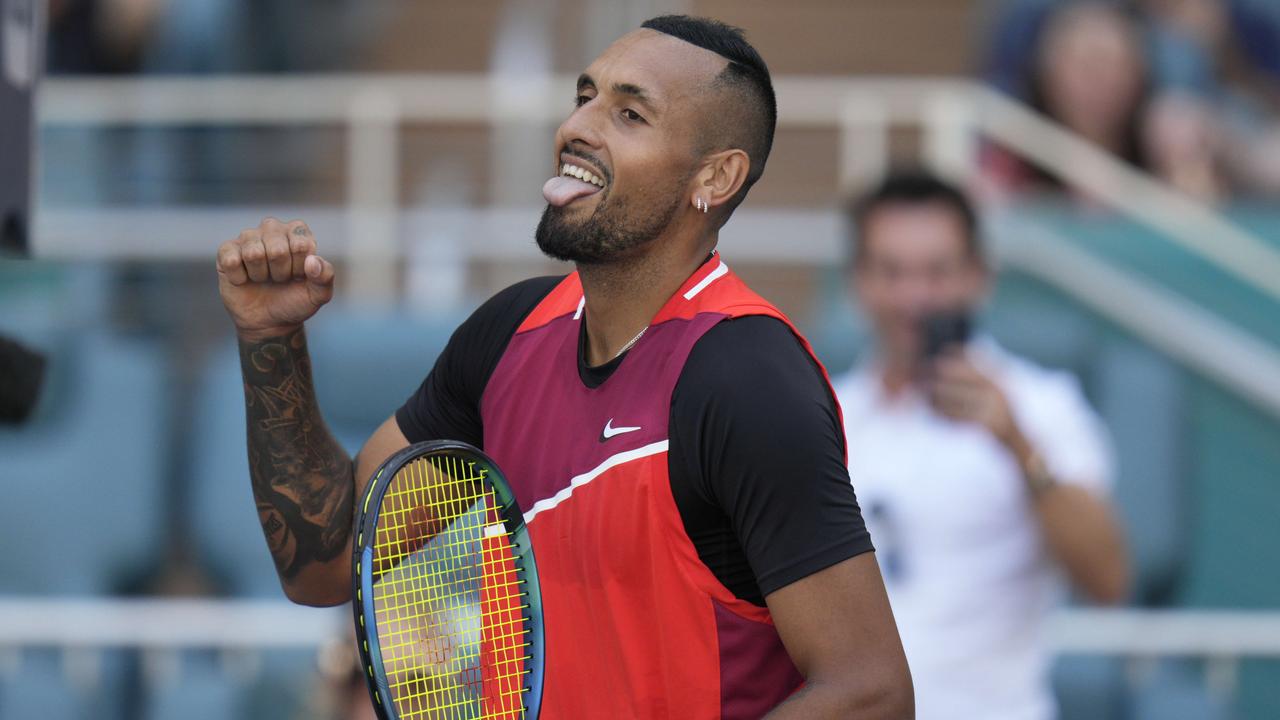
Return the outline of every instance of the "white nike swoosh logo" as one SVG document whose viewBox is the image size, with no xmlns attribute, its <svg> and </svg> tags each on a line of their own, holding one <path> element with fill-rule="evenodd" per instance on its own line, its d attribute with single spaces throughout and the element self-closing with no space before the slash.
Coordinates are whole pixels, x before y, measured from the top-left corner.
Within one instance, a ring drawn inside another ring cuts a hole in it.
<svg viewBox="0 0 1280 720">
<path fill-rule="evenodd" d="M 612 427 L 612 417 L 606 424 L 602 432 L 600 440 L 602 442 L 617 435 L 641 430 L 640 426 L 626 427 Z"/>
</svg>

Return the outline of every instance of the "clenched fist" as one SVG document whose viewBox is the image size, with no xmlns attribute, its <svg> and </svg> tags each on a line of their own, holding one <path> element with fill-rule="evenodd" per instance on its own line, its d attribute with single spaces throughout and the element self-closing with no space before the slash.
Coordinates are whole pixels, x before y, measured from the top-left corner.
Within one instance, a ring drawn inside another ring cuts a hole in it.
<svg viewBox="0 0 1280 720">
<path fill-rule="evenodd" d="M 268 217 L 256 228 L 245 230 L 235 239 L 223 243 L 218 250 L 216 262 L 221 297 L 241 337 L 250 340 L 286 334 L 297 328 L 333 297 L 334 266 L 318 255 L 316 240 L 305 223 L 297 220 L 287 223 Z"/>
</svg>

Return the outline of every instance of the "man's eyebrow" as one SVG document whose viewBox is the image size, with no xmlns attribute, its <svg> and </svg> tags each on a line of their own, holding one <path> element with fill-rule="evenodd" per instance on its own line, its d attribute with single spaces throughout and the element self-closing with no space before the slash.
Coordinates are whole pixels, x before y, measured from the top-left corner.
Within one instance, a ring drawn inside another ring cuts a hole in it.
<svg viewBox="0 0 1280 720">
<path fill-rule="evenodd" d="M 630 83 L 614 83 L 611 90 L 616 93 L 633 97 L 638 101 L 645 105 L 652 111 L 657 112 L 658 108 L 654 98 L 643 87 Z M 576 90 L 580 91 L 586 88 L 596 88 L 596 82 L 588 73 L 583 73 L 578 77 Z"/>
<path fill-rule="evenodd" d="M 644 106 L 650 112 L 656 114 L 661 114 L 661 106 L 648 93 L 643 87 L 628 83 L 614 83 L 612 88 L 615 93 L 631 96 Z"/>
</svg>

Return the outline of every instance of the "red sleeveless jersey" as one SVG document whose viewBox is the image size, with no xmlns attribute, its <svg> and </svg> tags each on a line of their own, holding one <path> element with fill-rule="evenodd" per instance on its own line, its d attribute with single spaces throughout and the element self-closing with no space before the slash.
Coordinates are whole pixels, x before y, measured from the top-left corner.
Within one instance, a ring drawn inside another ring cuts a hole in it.
<svg viewBox="0 0 1280 720">
<path fill-rule="evenodd" d="M 767 610 L 734 597 L 700 560 L 672 497 L 668 472 L 668 429 L 673 391 L 691 349 L 705 332 L 723 319 L 764 314 L 790 324 L 780 311 L 746 287 L 717 256 L 699 268 L 670 299 L 610 377 L 596 389 L 585 386 L 578 373 L 578 342 L 585 300 L 577 273 L 567 276 L 526 318 L 508 345 L 480 399 L 486 450 L 504 471 L 524 509 L 539 572 L 544 612 L 546 655 L 542 717 L 551 720 L 584 720 L 592 718 L 758 718 L 793 692 L 803 682 L 782 645 Z"/>
</svg>

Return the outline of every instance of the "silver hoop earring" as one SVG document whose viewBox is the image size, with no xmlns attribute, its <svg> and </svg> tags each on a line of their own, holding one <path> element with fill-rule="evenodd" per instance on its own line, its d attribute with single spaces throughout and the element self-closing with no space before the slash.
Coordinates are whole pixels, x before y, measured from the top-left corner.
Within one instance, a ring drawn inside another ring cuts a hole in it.
<svg viewBox="0 0 1280 720">
<path fill-rule="evenodd" d="M 706 215 L 709 209 L 708 203 L 700 197 L 695 199 L 695 207 Z"/>
</svg>

